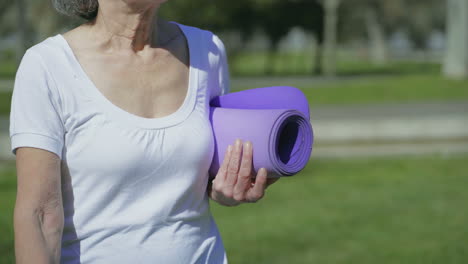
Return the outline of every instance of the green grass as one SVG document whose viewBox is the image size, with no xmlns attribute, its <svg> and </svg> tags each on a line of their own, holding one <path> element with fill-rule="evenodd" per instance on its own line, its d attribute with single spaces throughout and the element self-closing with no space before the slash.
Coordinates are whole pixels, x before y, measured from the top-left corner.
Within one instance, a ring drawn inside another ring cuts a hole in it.
<svg viewBox="0 0 468 264">
<path fill-rule="evenodd" d="M 273 72 L 267 74 L 282 75 L 308 75 L 312 73 L 313 69 L 313 58 L 311 53 L 279 53 L 274 56 L 274 65 L 272 68 Z M 268 53 L 262 52 L 244 52 L 228 57 L 229 63 L 230 71 L 233 76 L 258 76 L 267 75 L 265 72 L 265 66 L 268 62 L 267 61 Z"/>
<path fill-rule="evenodd" d="M 468 100 L 468 80 L 449 80 L 437 74 L 415 74 L 411 75 L 399 75 L 384 77 L 368 77 L 345 80 L 328 81 L 317 83 L 304 84 L 303 82 L 287 84 L 301 89 L 305 94 L 308 100 L 311 105 L 341 105 L 364 104 L 393 103 L 403 103 L 423 101 L 464 100 Z M 232 92 L 253 88 L 251 87 L 235 87 Z"/>
<path fill-rule="evenodd" d="M 268 59 L 270 55 L 266 52 L 242 52 L 229 57 L 230 72 L 234 76 L 269 76 L 274 75 L 278 76 L 285 75 L 309 75 L 313 73 L 314 69 L 314 57 L 312 52 L 279 52 L 273 56 L 271 61 Z M 362 57 L 347 53 L 339 52 L 337 60 L 337 74 L 341 76 L 358 75 L 385 75 L 425 73 L 441 73 L 441 64 L 432 62 L 420 62 L 401 60 L 397 61 L 393 60 L 383 65 L 378 65 L 374 64 Z M 271 66 L 271 72 L 267 72 L 267 65 Z"/>
<path fill-rule="evenodd" d="M 456 157 L 448 158 L 433 156 L 435 157 L 404 158 L 388 160 L 380 159 L 338 160 L 312 160 L 308 166 L 301 174 L 291 178 L 282 179 L 270 188 L 263 201 L 254 205 L 245 205 L 235 208 L 227 208 L 215 205 L 212 209 L 223 237 L 229 258 L 234 263 L 409 263 L 468 263 L 468 212 L 466 205 L 468 198 L 468 175 L 466 174 L 468 157 Z"/>
<path fill-rule="evenodd" d="M 337 64 L 338 77 L 350 77 L 345 80 L 339 80 L 306 84 L 302 82 L 288 84 L 303 89 L 311 105 L 350 104 L 376 104 L 386 102 L 399 103 L 423 101 L 458 100 L 468 100 L 468 80 L 450 80 L 441 76 L 441 65 L 436 63 L 408 61 L 392 61 L 384 65 L 374 65 L 362 59 L 341 55 Z M 312 59 L 312 53 L 279 53 L 276 57 L 278 63 L 274 63 L 273 72 L 268 76 L 295 75 L 305 75 L 310 76 L 313 66 Z M 253 53 L 242 53 L 232 58 L 230 62 L 231 76 L 260 76 L 265 75 L 265 65 L 267 53 L 257 52 Z M 234 91 L 249 89 L 253 87 L 234 87 Z"/>
<path fill-rule="evenodd" d="M 404 157 L 388 159 L 355 159 L 347 160 L 333 159 L 327 160 L 313 159 L 299 175 L 281 180 L 270 188 L 262 202 L 234 207 L 222 207 L 212 203 L 212 211 L 222 234 L 230 263 L 266 263 L 270 264 L 281 263 L 373 263 L 468 263 L 468 212 L 466 205 L 468 198 L 468 156 L 425 156 L 421 157 Z M 0 257 L 0 263 L 13 263 L 12 216 L 15 193 L 15 177 L 13 167 L 0 167 Z"/>
<path fill-rule="evenodd" d="M 338 82 L 334 82 L 306 85 L 298 85 L 307 97 L 311 105 L 316 105 L 321 104 L 325 105 L 334 104 L 374 104 L 386 102 L 402 103 L 422 101 L 463 100 L 468 100 L 468 80 L 449 80 L 439 75 L 434 75 L 423 74 L 419 75 L 409 75 L 375 78 L 368 78 Z"/>
</svg>

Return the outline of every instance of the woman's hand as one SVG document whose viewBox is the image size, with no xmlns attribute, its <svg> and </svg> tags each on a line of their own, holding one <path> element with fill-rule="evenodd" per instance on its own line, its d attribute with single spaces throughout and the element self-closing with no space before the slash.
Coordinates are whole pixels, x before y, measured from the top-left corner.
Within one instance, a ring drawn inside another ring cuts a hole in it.
<svg viewBox="0 0 468 264">
<path fill-rule="evenodd" d="M 225 153 L 223 162 L 216 176 L 212 182 L 212 186 L 209 190 L 209 194 L 212 199 L 225 206 L 235 206 L 244 203 L 250 203 L 255 202 L 262 198 L 267 187 L 278 180 L 278 178 L 270 179 L 267 178 L 267 169 L 261 168 L 255 178 L 253 178 L 252 164 L 253 156 L 253 147 L 251 141 L 246 141 L 243 145 L 241 140 L 237 139 L 234 146 L 229 145 Z"/>
</svg>

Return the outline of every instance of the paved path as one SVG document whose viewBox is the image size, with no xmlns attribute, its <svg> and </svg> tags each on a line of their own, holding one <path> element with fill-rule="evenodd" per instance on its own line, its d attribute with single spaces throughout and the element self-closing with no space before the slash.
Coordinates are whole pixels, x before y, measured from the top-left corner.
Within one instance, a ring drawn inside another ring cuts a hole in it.
<svg viewBox="0 0 468 264">
<path fill-rule="evenodd" d="M 367 105 L 311 107 L 311 121 L 315 135 L 313 157 L 340 157 L 413 154 L 436 153 L 468 153 L 468 101 L 442 101 L 436 102 L 401 104 L 389 104 Z M 0 117 L 0 159 L 11 159 L 8 131 L 8 117 Z"/>
<path fill-rule="evenodd" d="M 331 106 L 311 108 L 311 121 L 319 142 L 330 142 L 334 143 L 342 141 L 344 142 L 355 141 L 385 141 L 394 140 L 398 141 L 421 140 L 425 140 L 468 139 L 468 101 L 443 101 L 439 102 L 396 104 L 361 105 L 351 106 Z"/>
<path fill-rule="evenodd" d="M 353 106 L 331 106 L 311 108 L 311 121 L 315 134 L 314 156 L 321 157 L 338 157 L 361 156 L 391 155 L 437 153 L 468 153 L 468 101 L 443 101 L 436 102 L 397 104 L 359 105 Z"/>
<path fill-rule="evenodd" d="M 312 156 L 311 158 L 331 158 L 370 157 L 382 157 L 408 155 L 423 155 L 430 154 L 453 155 L 468 155 L 468 140 L 458 142 L 442 141 L 433 141 L 421 143 L 415 142 L 392 142 L 377 144 L 360 144 L 352 145 L 354 144 L 322 145 L 318 144 L 314 145 Z"/>
</svg>

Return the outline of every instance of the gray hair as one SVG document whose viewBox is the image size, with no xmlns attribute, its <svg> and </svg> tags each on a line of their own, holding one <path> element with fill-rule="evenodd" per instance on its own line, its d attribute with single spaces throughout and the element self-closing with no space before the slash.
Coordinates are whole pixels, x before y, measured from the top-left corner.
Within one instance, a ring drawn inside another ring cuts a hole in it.
<svg viewBox="0 0 468 264">
<path fill-rule="evenodd" d="M 87 20 L 93 20 L 97 15 L 98 9 L 99 3 L 98 5 L 98 0 L 52 0 L 54 8 L 61 13 L 65 15 L 75 17 L 79 17 L 83 18 Z"/>
</svg>

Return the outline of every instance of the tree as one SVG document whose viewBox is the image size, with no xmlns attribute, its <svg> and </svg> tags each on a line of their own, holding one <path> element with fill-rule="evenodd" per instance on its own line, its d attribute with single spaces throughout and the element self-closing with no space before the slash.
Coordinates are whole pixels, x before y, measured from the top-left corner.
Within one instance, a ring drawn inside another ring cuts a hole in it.
<svg viewBox="0 0 468 264">
<path fill-rule="evenodd" d="M 448 78 L 464 78 L 468 77 L 468 1 L 464 0 L 448 0 L 447 17 L 447 46 L 446 55 L 444 63 L 443 72 Z"/>
<path fill-rule="evenodd" d="M 258 0 L 253 10 L 254 14 L 252 17 L 250 27 L 258 26 L 267 36 L 270 44 L 269 49 L 269 57 L 265 64 L 265 73 L 271 73 L 273 69 L 275 56 L 277 52 L 279 41 L 294 27 L 299 27 L 315 35 L 317 42 L 317 46 L 321 46 L 323 42 L 323 8 L 318 0 L 304 0 L 284 1 L 280 0 L 270 1 L 265 1 Z M 315 65 L 313 73 L 321 73 L 321 65 L 320 60 L 321 56 L 320 47 L 317 52 L 314 55 Z"/>
<path fill-rule="evenodd" d="M 379 7 L 376 2 L 372 2 L 374 3 L 369 3 L 365 9 L 365 22 L 369 43 L 370 54 L 371 62 L 377 65 L 384 65 L 387 61 L 387 55 L 386 34 L 381 14 Z"/>
<path fill-rule="evenodd" d="M 350 39 L 355 40 L 367 39 L 370 61 L 378 66 L 388 62 L 387 36 L 396 28 L 400 27 L 405 16 L 404 13 L 407 5 L 404 0 L 349 0 L 342 3 L 341 7 L 340 18 L 344 21 L 339 29 L 340 40 L 345 41 Z"/>
<path fill-rule="evenodd" d="M 322 64 L 323 73 L 328 76 L 332 76 L 336 75 L 336 56 L 337 36 L 338 28 L 337 30 L 338 16 L 338 8 L 341 0 L 322 0 L 324 8 L 325 13 L 324 32 L 323 60 L 323 66 Z"/>
</svg>

